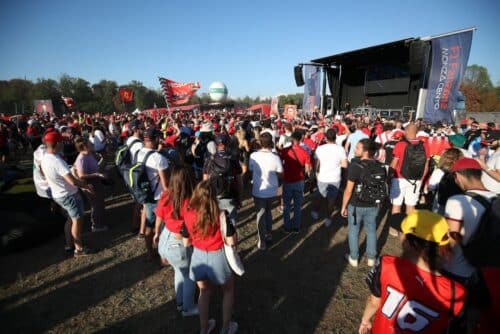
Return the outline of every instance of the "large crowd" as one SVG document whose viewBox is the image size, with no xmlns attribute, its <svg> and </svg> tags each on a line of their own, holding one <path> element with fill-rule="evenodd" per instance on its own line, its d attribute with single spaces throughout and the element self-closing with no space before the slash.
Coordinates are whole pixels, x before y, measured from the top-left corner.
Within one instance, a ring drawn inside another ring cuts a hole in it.
<svg viewBox="0 0 500 334">
<path fill-rule="evenodd" d="M 105 222 L 104 187 L 113 182 L 105 165 L 114 164 L 135 201 L 132 226 L 137 229 L 137 238 L 143 239 L 150 259 L 159 256 L 162 263 L 174 267 L 177 309 L 186 317 L 200 315 L 200 333 L 211 333 L 217 321 L 208 318 L 210 297 L 215 287 L 222 287 L 223 296 L 221 333 L 235 333 L 239 325 L 232 320 L 235 288 L 233 274 L 244 272 L 236 253 L 238 213 L 246 187 L 250 187 L 256 214 L 257 248 L 265 252 L 273 242 L 274 206 L 284 214 L 280 234 L 301 234 L 302 216 L 307 214 L 327 227 L 336 223 L 336 211 L 348 221 L 348 251 L 344 258 L 352 268 L 360 265 L 359 234 L 362 226 L 366 233 L 366 264 L 372 268 L 367 279 L 370 292 L 359 328 L 359 333 L 492 333 L 498 331 L 495 319 L 500 316 L 500 279 L 498 237 L 500 218 L 500 135 L 495 123 L 479 124 L 475 119 L 465 119 L 459 124 L 429 124 L 419 119 L 407 122 L 347 114 L 327 117 L 316 115 L 286 120 L 273 116 L 238 114 L 231 110 L 211 110 L 202 112 L 176 112 L 152 117 L 139 112 L 134 115 L 86 115 L 74 113 L 59 117 L 38 114 L 18 120 L 2 119 L 0 130 L 0 158 L 6 163 L 26 147 L 33 148 L 34 164 L 33 178 L 38 195 L 53 200 L 69 218 L 65 226 L 65 249 L 75 257 L 92 255 L 95 251 L 87 247 L 82 237 L 84 222 L 84 196 L 90 205 L 91 230 L 95 233 L 109 229 Z M 400 238 L 404 253 L 399 257 L 377 254 L 377 225 L 387 209 L 391 235 Z M 302 204 L 307 191 L 313 197 L 311 210 L 303 210 Z"/>
</svg>

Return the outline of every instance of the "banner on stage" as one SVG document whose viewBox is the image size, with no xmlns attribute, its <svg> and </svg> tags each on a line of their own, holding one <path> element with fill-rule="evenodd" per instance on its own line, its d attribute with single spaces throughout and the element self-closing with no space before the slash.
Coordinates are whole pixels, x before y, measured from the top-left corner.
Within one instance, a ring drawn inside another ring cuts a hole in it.
<svg viewBox="0 0 500 334">
<path fill-rule="evenodd" d="M 160 77 L 159 80 L 162 88 L 162 92 L 164 96 L 168 103 L 175 106 L 184 104 L 188 102 L 189 100 L 201 86 L 200 86 L 199 82 L 193 83 L 181 83 L 177 82 L 164 78 Z"/>
<path fill-rule="evenodd" d="M 303 113 L 310 115 L 314 112 L 316 108 L 319 108 L 320 104 L 321 97 L 320 92 L 320 67 L 312 65 L 303 65 L 305 82 L 304 89 L 303 105 L 302 107 Z"/>
<path fill-rule="evenodd" d="M 432 46 L 432 56 L 430 74 L 428 82 L 428 91 L 425 103 L 424 116 L 424 120 L 430 122 L 435 123 L 439 121 L 445 121 L 449 122 L 453 121 L 453 114 L 457 101 L 458 92 L 466 69 L 472 41 L 472 30 L 437 38 L 431 40 Z"/>
</svg>

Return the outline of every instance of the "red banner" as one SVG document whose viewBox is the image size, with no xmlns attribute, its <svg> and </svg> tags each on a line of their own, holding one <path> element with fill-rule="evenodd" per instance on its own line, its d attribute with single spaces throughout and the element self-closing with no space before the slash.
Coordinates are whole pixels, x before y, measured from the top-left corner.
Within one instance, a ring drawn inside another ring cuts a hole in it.
<svg viewBox="0 0 500 334">
<path fill-rule="evenodd" d="M 200 83 L 180 83 L 164 78 L 160 77 L 159 80 L 162 88 L 162 92 L 165 98 L 168 103 L 175 106 L 180 105 L 187 103 L 190 99 L 200 87 Z"/>
<path fill-rule="evenodd" d="M 120 88 L 119 90 L 119 94 L 122 101 L 122 102 L 127 103 L 129 103 L 133 101 L 133 91 L 132 89 L 124 88 Z"/>
</svg>

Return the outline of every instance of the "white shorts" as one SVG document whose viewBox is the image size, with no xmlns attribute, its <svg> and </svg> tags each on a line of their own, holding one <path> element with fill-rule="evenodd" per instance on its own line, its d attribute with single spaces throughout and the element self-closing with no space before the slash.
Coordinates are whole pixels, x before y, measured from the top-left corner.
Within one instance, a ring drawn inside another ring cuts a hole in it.
<svg viewBox="0 0 500 334">
<path fill-rule="evenodd" d="M 411 182 L 405 179 L 401 178 L 393 178 L 391 184 L 390 194 L 391 204 L 400 206 L 404 203 L 409 206 L 414 206 L 418 203 L 420 192 L 421 180 L 415 181 L 411 180 Z"/>
</svg>

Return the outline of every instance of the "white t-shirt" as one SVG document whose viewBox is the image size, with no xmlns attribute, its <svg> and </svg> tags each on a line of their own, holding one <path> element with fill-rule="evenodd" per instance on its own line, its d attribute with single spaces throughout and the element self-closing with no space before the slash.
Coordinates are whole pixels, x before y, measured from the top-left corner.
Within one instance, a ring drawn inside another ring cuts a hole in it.
<svg viewBox="0 0 500 334">
<path fill-rule="evenodd" d="M 168 168 L 168 163 L 167 159 L 157 152 L 151 154 L 146 162 L 146 170 L 151 187 L 154 191 L 154 199 L 157 200 L 159 199 L 163 190 L 160 182 L 159 172 Z M 148 148 L 143 148 L 138 152 L 137 161 L 143 162 L 147 152 L 154 150 Z"/>
<path fill-rule="evenodd" d="M 98 152 L 102 151 L 105 147 L 105 137 L 102 131 L 100 130 L 95 130 L 93 136 L 90 136 L 89 141 L 94 145 L 94 149 L 97 153 Z"/>
<path fill-rule="evenodd" d="M 484 184 L 485 188 L 497 194 L 500 194 L 500 182 L 498 182 L 487 174 L 484 170 L 482 176 L 482 183 Z M 488 159 L 487 164 L 488 168 L 490 168 L 496 170 L 500 170 L 500 151 L 497 151 Z"/>
<path fill-rule="evenodd" d="M 137 152 L 144 147 L 144 145 L 140 139 L 134 136 L 131 136 L 127 139 L 126 144 L 129 148 L 131 159 L 131 163 L 134 164 L 136 163 L 135 159 L 136 155 Z M 136 141 L 139 140 L 138 142 Z M 132 144 L 133 142 L 133 146 Z"/>
<path fill-rule="evenodd" d="M 336 138 L 336 144 L 340 146 L 343 146 L 344 141 L 347 137 L 346 133 L 341 135 L 337 135 Z"/>
<path fill-rule="evenodd" d="M 47 153 L 43 155 L 41 162 L 41 167 L 52 193 L 52 198 L 59 198 L 75 194 L 78 190 L 77 187 L 67 182 L 64 176 L 71 173 L 71 172 L 67 164 L 59 155 Z"/>
<path fill-rule="evenodd" d="M 259 198 L 268 198 L 276 196 L 279 187 L 277 173 L 283 173 L 283 168 L 281 160 L 278 155 L 266 150 L 261 150 L 251 154 L 249 160 L 249 168 L 253 173 L 252 195 Z"/>
<path fill-rule="evenodd" d="M 460 233 L 462 236 L 462 243 L 466 244 L 476 230 L 479 222 L 485 210 L 482 204 L 477 201 L 470 196 L 461 194 L 450 197 L 446 203 L 445 212 L 444 216 L 448 219 L 460 222 L 462 227 Z M 454 246 L 451 261 L 444 264 L 444 269 L 456 275 L 463 277 L 470 277 L 474 271 L 474 268 L 468 263 L 463 254 L 461 246 L 457 244 Z M 496 196 L 493 192 L 478 190 L 468 190 L 486 198 L 487 199 L 491 200 Z"/>
<path fill-rule="evenodd" d="M 33 167 L 33 179 L 36 190 L 38 196 L 45 198 L 51 198 L 48 194 L 49 186 L 47 181 L 41 171 L 41 162 L 43 157 L 46 153 L 46 146 L 42 144 L 35 150 L 33 154 L 34 158 Z"/>
<path fill-rule="evenodd" d="M 292 144 L 291 133 L 286 133 L 282 135 L 281 135 L 278 142 L 278 147 L 282 148 L 286 148 L 291 146 Z"/>
<path fill-rule="evenodd" d="M 340 146 L 336 144 L 331 143 L 327 143 L 318 147 L 315 152 L 315 156 L 319 161 L 319 172 L 317 176 L 317 180 L 321 182 L 328 183 L 332 183 L 339 187 L 341 180 L 341 162 L 347 159 L 346 153 L 344 149 Z"/>
</svg>

